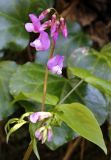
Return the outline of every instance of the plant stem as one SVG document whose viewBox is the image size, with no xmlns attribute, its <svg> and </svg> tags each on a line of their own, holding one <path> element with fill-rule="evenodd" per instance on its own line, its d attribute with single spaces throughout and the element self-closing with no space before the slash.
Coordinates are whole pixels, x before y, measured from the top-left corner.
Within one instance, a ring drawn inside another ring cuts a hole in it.
<svg viewBox="0 0 111 160">
<path fill-rule="evenodd" d="M 48 73 L 48 68 L 46 67 L 45 73 L 44 84 L 43 93 L 43 97 L 42 102 L 41 111 L 44 111 L 45 109 L 45 105 L 46 95 L 47 87 Z M 51 41 L 51 45 L 50 52 L 49 59 L 52 58 L 54 51 L 55 45 L 53 40 Z"/>
<path fill-rule="evenodd" d="M 78 88 L 80 84 L 82 84 L 84 80 L 80 80 L 79 83 L 78 82 L 76 86 L 73 87 L 75 88 L 71 88 L 73 89 L 69 92 L 68 93 L 59 103 L 60 104 L 61 104 L 70 96 L 72 92 Z"/>
<path fill-rule="evenodd" d="M 31 154 L 33 147 L 32 146 L 32 142 L 30 142 L 30 143 L 27 150 L 26 151 L 24 155 L 23 160 L 28 160 Z"/>
<path fill-rule="evenodd" d="M 63 159 L 64 160 L 69 160 L 72 154 L 79 144 L 81 140 L 81 137 L 79 137 L 73 142 L 69 143 L 68 150 L 67 148 L 66 154 Z"/>
</svg>

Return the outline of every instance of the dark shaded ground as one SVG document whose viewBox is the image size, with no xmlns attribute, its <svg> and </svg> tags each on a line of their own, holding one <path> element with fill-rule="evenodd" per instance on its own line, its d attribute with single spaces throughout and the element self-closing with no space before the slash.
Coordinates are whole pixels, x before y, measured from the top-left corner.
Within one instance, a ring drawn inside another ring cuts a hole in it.
<svg viewBox="0 0 111 160">
<path fill-rule="evenodd" d="M 39 147 L 39 151 L 41 158 L 41 160 L 110 160 L 111 158 L 111 143 L 108 142 L 108 138 L 106 132 L 106 125 L 105 123 L 102 127 L 106 142 L 108 150 L 108 154 L 107 157 L 101 149 L 100 149 L 95 145 L 83 139 L 81 139 L 81 140 L 75 148 L 74 146 L 73 152 L 71 155 L 71 157 L 67 159 L 65 159 L 67 152 L 72 149 L 74 143 L 76 143 L 77 139 L 71 143 L 71 142 L 68 144 L 66 144 L 58 149 L 54 151 L 49 150 L 45 145 L 43 145 L 39 144 L 38 149 Z M 10 139 L 9 144 L 6 144 L 5 139 L 6 138 L 1 135 L 0 144 L 0 160 L 22 160 L 23 158 L 24 153 L 28 146 L 28 144 L 30 141 L 30 139 L 28 131 L 28 126 L 25 126 L 23 127 L 12 135 Z M 36 160 L 36 158 L 34 154 L 32 152 L 30 159 L 31 160 Z"/>
</svg>

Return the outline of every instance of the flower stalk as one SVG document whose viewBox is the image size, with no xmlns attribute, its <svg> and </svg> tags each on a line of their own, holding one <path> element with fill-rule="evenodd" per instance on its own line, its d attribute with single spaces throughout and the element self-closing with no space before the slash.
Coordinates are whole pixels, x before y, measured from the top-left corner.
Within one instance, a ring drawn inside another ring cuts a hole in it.
<svg viewBox="0 0 111 160">
<path fill-rule="evenodd" d="M 46 97 L 47 87 L 48 73 L 48 68 L 46 67 L 45 73 L 44 84 L 43 91 L 43 95 L 42 102 L 41 111 L 44 111 L 45 109 L 45 103 Z M 54 52 L 55 44 L 53 40 L 51 41 L 51 45 L 50 52 L 49 59 L 52 58 Z"/>
</svg>

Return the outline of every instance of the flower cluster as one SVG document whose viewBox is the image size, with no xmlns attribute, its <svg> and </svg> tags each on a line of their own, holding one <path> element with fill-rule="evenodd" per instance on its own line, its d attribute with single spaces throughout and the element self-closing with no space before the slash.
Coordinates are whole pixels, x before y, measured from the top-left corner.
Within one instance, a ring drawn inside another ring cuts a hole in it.
<svg viewBox="0 0 111 160">
<path fill-rule="evenodd" d="M 55 45 L 58 38 L 58 37 L 60 30 L 65 38 L 66 38 L 68 34 L 67 29 L 67 27 L 64 18 L 60 16 L 56 13 L 53 14 L 50 20 L 48 20 L 43 23 L 42 22 L 43 19 L 50 13 L 51 9 L 48 9 L 44 11 L 37 17 L 37 16 L 33 14 L 29 14 L 29 17 L 31 21 L 31 23 L 27 23 L 25 24 L 25 28 L 27 32 L 31 32 L 38 33 L 39 35 L 34 41 L 30 43 L 30 46 L 35 48 L 38 51 L 44 51 L 48 49 L 49 49 L 51 42 L 50 44 L 50 39 L 48 33 L 47 34 L 46 29 L 50 28 L 50 34 Z M 59 74 L 58 75 L 62 74 L 62 70 L 63 66 L 64 56 L 56 55 L 57 56 L 53 57 L 48 61 L 47 66 L 50 71 L 55 74 Z"/>
<path fill-rule="evenodd" d="M 61 31 L 64 38 L 66 38 L 68 34 L 67 29 L 67 27 L 64 18 L 62 17 L 56 12 L 52 15 L 51 19 L 44 22 L 42 20 L 46 18 L 46 16 L 50 13 L 51 9 L 48 9 L 44 11 L 37 17 L 37 16 L 33 14 L 29 14 L 29 16 L 31 23 L 27 23 L 25 24 L 25 28 L 27 32 L 32 32 L 36 34 L 37 34 L 37 38 L 32 42 L 31 41 L 30 46 L 35 48 L 38 51 L 43 51 L 48 50 L 51 44 L 50 40 L 49 35 L 46 31 L 49 27 L 50 31 L 50 36 L 53 42 L 53 47 L 51 48 L 55 47 L 60 31 Z M 34 112 L 36 113 L 32 113 L 29 117 L 30 122 L 33 123 L 40 123 L 39 129 L 38 127 L 35 132 L 35 137 L 43 143 L 45 143 L 45 141 L 51 141 L 53 134 L 51 126 L 51 118 L 53 118 L 53 114 L 49 112 Z M 61 75 L 63 66 L 64 56 L 58 55 L 53 56 L 53 53 L 51 53 L 50 56 L 50 58 L 47 63 L 47 68 L 54 74 L 56 74 Z"/>
<path fill-rule="evenodd" d="M 42 141 L 42 143 L 45 143 L 46 139 L 48 142 L 52 140 L 53 133 L 52 130 L 51 126 L 46 123 L 43 124 L 45 125 L 43 125 L 39 128 L 37 130 L 36 129 L 35 136 L 37 139 Z M 53 116 L 52 113 L 48 112 L 34 112 L 36 113 L 32 113 L 29 118 L 29 120 L 33 123 L 37 123 L 38 122 L 43 121 L 52 117 Z"/>
</svg>

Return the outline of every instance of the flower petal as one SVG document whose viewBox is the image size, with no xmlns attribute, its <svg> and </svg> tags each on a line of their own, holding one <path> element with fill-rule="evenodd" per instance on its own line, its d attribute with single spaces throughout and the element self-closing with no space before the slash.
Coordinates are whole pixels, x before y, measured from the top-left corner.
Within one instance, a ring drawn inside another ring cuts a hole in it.
<svg viewBox="0 0 111 160">
<path fill-rule="evenodd" d="M 58 55 L 57 55 L 52 58 L 48 60 L 47 66 L 49 70 L 53 73 L 60 74 L 58 75 L 62 74 L 62 70 L 63 66 L 64 56 Z"/>
<path fill-rule="evenodd" d="M 39 36 L 39 38 L 34 41 L 30 43 L 31 46 L 36 48 L 37 51 L 43 51 L 49 49 L 50 45 L 50 40 L 48 34 L 49 33 L 47 33 L 43 31 L 42 31 Z"/>
<path fill-rule="evenodd" d="M 45 119 L 46 118 L 52 117 L 52 113 L 48 112 L 35 112 L 31 114 L 29 118 L 29 119 L 32 123 L 36 123 L 37 121 L 41 121 Z"/>
<path fill-rule="evenodd" d="M 47 140 L 49 143 L 52 139 L 53 135 L 52 129 L 53 128 L 49 127 L 47 133 Z"/>
<path fill-rule="evenodd" d="M 32 23 L 26 23 L 25 26 L 26 31 L 29 32 L 35 32 L 34 27 Z"/>
<path fill-rule="evenodd" d="M 33 14 L 29 14 L 30 20 L 32 21 L 34 28 L 35 31 L 38 32 L 42 30 L 42 27 L 40 21 L 37 17 L 37 16 Z"/>
<path fill-rule="evenodd" d="M 67 38 L 68 35 L 67 26 L 65 22 L 64 18 L 61 17 L 60 20 L 60 26 L 62 33 L 65 38 Z"/>
</svg>

